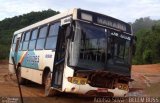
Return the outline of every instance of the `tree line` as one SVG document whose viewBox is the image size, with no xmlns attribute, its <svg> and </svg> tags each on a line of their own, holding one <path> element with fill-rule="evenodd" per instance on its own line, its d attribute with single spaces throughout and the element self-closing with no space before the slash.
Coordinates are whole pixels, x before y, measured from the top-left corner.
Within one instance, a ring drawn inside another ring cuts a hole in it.
<svg viewBox="0 0 160 103">
<path fill-rule="evenodd" d="M 133 64 L 143 64 L 160 63 L 160 20 L 153 20 L 148 17 L 144 17 L 146 18 L 140 18 L 135 20 L 135 22 L 131 23 L 133 30 L 133 34 L 136 35 L 137 39 L 136 46 L 136 52 L 134 57 L 133 58 Z M 26 14 L 18 16 L 16 16 L 12 18 L 7 18 L 1 21 L 0 22 L 0 60 L 7 59 L 8 59 L 11 42 L 12 37 L 14 32 L 15 31 L 29 25 L 42 20 L 46 18 L 50 17 L 59 13 L 60 12 L 56 11 L 49 9 L 50 10 L 46 10 L 39 12 L 33 12 Z"/>
<path fill-rule="evenodd" d="M 54 10 L 53 10 L 50 9 L 46 10 L 38 12 L 33 12 L 26 14 L 18 16 L 16 16 L 12 18 L 7 18 L 1 21 L 0 22 L 0 60 L 7 59 L 8 59 L 11 43 L 11 41 L 14 31 L 15 31 L 22 28 L 37 22 L 52 16 L 57 14 L 59 13 L 58 11 L 54 11 Z"/>
<path fill-rule="evenodd" d="M 132 24 L 134 35 L 136 35 L 137 39 L 136 46 L 136 51 L 135 55 L 133 59 L 133 64 L 145 64 L 160 63 L 160 20 L 152 20 L 148 17 L 144 17 L 146 18 L 142 18 L 138 19 Z"/>
</svg>

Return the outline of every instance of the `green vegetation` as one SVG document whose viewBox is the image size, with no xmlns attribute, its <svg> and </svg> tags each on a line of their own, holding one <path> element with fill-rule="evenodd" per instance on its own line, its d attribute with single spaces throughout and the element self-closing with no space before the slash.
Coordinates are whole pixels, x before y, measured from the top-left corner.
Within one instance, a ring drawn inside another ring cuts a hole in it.
<svg viewBox="0 0 160 103">
<path fill-rule="evenodd" d="M 1 21 L 0 22 L 0 60 L 8 59 L 9 52 L 11 43 L 11 41 L 14 31 L 15 31 L 29 25 L 37 22 L 52 16 L 58 14 L 59 12 L 51 10 L 50 8 L 49 10 L 47 10 L 40 12 L 33 12 L 26 14 L 18 16 L 16 16 L 12 18 L 7 18 Z"/>
<path fill-rule="evenodd" d="M 133 23 L 132 24 L 134 35 L 136 35 L 137 36 L 136 51 L 135 55 L 133 59 L 133 64 L 147 64 L 156 63 L 160 63 L 160 20 L 152 20 L 148 17 L 144 17 L 146 18 L 142 18 L 138 19 Z M 11 41 L 12 36 L 14 31 L 39 21 L 54 15 L 60 13 L 55 11 L 49 9 L 49 10 L 44 11 L 40 12 L 33 12 L 26 14 L 18 16 L 16 16 L 12 18 L 7 18 L 1 21 L 0 22 L 0 59 L 8 59 L 9 52 Z"/>
<path fill-rule="evenodd" d="M 146 64 L 159 63 L 160 61 L 160 21 L 158 21 L 152 20 L 147 17 L 148 18 L 141 18 L 136 20 L 135 23 L 131 24 L 133 25 L 133 29 L 135 34 L 137 37 L 136 49 L 136 53 L 134 57 L 133 62 L 135 64 Z"/>
</svg>

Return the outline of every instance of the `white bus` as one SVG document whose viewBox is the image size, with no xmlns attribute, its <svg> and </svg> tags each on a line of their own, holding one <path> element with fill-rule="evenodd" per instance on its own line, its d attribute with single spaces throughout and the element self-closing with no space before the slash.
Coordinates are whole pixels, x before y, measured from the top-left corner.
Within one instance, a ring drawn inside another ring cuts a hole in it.
<svg viewBox="0 0 160 103">
<path fill-rule="evenodd" d="M 39 84 L 45 85 L 45 96 L 55 95 L 59 92 L 64 92 L 82 94 L 93 95 L 118 96 L 124 96 L 128 93 L 129 89 L 129 82 L 132 81 L 131 76 L 131 61 L 134 48 L 134 37 L 132 33 L 131 26 L 123 21 L 101 14 L 85 10 L 79 9 L 72 9 L 49 18 L 36 23 L 16 31 L 14 33 L 11 46 L 9 60 L 9 71 L 14 73 L 12 58 L 13 56 L 15 61 L 18 68 L 18 73 L 19 81 L 22 85 L 26 80 L 29 80 Z"/>
</svg>

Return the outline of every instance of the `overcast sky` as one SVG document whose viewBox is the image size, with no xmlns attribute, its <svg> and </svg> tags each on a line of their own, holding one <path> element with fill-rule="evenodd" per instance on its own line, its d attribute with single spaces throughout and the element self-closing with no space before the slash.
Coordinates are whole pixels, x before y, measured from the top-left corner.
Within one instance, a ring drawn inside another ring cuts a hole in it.
<svg viewBox="0 0 160 103">
<path fill-rule="evenodd" d="M 49 9 L 53 9 L 53 10 L 62 12 L 63 11 L 67 9 L 74 8 L 80 8 L 88 10 L 94 11 L 111 16 L 127 22 L 134 22 L 134 20 L 139 18 L 142 17 L 148 17 L 148 16 L 153 19 L 160 19 L 160 0 L 0 0 L 0 20 L 2 20 L 5 18 L 7 18 L 17 16 L 23 14 L 28 13 L 32 11 L 40 11 Z"/>
</svg>

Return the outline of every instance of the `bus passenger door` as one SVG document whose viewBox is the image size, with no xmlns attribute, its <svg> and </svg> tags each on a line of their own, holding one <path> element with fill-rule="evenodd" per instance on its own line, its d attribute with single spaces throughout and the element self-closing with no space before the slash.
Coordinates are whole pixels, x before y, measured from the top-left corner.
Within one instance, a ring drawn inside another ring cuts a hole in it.
<svg viewBox="0 0 160 103">
<path fill-rule="evenodd" d="M 64 31 L 60 26 L 59 30 L 60 28 L 57 40 L 56 53 L 55 52 L 54 66 L 53 70 L 52 81 L 53 87 L 61 89 L 59 88 L 62 88 L 63 72 L 64 70 L 65 54 L 65 33 Z"/>
</svg>

